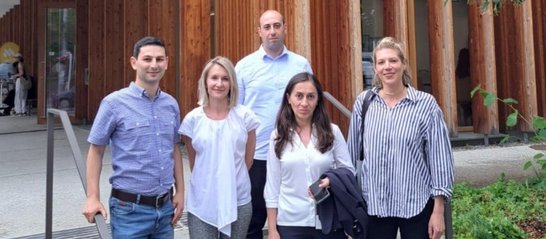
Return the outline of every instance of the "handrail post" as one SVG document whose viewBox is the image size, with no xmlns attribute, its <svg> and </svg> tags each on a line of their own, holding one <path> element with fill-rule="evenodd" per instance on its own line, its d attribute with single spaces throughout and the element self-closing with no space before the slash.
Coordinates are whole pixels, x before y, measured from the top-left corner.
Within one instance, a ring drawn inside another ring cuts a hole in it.
<svg viewBox="0 0 546 239">
<path fill-rule="evenodd" d="M 53 189 L 53 168 L 54 164 L 53 159 L 54 154 L 53 150 L 54 146 L 54 114 L 49 112 L 47 114 L 47 151 L 46 174 L 46 221 L 45 238 L 52 238 L 52 203 L 53 197 L 52 199 Z"/>
<path fill-rule="evenodd" d="M 85 164 L 81 155 L 81 151 L 78 144 L 69 118 L 67 112 L 63 110 L 53 109 L 49 108 L 47 111 L 47 129 L 48 133 L 47 150 L 47 169 L 46 192 L 46 229 L 45 238 L 52 238 L 52 224 L 53 176 L 54 150 L 53 146 L 54 138 L 54 116 L 58 115 L 60 118 L 67 137 L 82 184 L 85 194 L 87 190 Z M 112 238 L 108 229 L 107 230 L 106 222 L 100 213 L 95 216 L 95 222 L 100 238 L 107 239 Z"/>
</svg>

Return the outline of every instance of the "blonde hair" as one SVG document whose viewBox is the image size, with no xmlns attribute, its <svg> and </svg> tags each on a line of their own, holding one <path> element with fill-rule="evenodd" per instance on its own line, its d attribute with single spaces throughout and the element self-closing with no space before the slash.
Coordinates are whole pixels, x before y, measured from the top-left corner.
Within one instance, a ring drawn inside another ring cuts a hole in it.
<svg viewBox="0 0 546 239">
<path fill-rule="evenodd" d="M 209 101 L 209 96 L 207 91 L 206 80 L 208 76 L 209 71 L 214 65 L 218 65 L 224 68 L 228 74 L 230 85 L 230 89 L 228 95 L 229 108 L 235 106 L 238 102 L 238 96 L 239 92 L 238 85 L 234 68 L 233 63 L 229 59 L 222 56 L 217 56 L 208 62 L 205 66 L 203 70 L 200 78 L 198 82 L 198 103 L 200 106 L 204 106 L 208 105 Z"/>
<path fill-rule="evenodd" d="M 373 64 L 375 70 L 375 65 L 377 61 L 376 58 L 376 52 L 383 49 L 390 49 L 394 50 L 398 52 L 398 56 L 403 64 L 406 66 L 404 69 L 402 77 L 403 83 L 406 87 L 407 86 L 411 85 L 412 79 L 409 66 L 407 68 L 408 62 L 405 53 L 404 49 L 403 44 L 397 41 L 392 37 L 383 37 L 377 44 L 373 51 Z M 379 77 L 374 73 L 373 86 L 380 88 L 382 88 L 382 83 Z"/>
</svg>

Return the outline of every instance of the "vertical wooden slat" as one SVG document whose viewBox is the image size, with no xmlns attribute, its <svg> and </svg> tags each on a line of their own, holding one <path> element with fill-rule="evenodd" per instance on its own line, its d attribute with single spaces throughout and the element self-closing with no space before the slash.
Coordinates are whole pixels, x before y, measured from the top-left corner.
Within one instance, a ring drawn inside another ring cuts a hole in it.
<svg viewBox="0 0 546 239">
<path fill-rule="evenodd" d="M 497 92 L 495 63 L 495 50 L 493 26 L 493 16 L 491 4 L 483 13 L 478 3 L 469 3 L 469 43 L 471 80 L 473 85 L 479 85 L 486 90 L 495 93 Z M 486 134 L 499 134 L 498 105 L 495 101 L 491 106 L 487 108 L 483 106 L 483 100 L 479 97 L 474 97 L 472 101 L 473 123 L 475 132 Z"/>
<path fill-rule="evenodd" d="M 457 111 L 456 86 L 454 68 L 454 54 L 453 31 L 452 8 L 452 3 L 449 1 L 445 3 L 435 0 L 428 0 L 428 22 L 430 49 L 430 68 L 432 83 L 432 91 L 440 106 L 444 114 L 445 119 L 450 135 L 454 137 L 458 135 L 457 120 Z"/>
<path fill-rule="evenodd" d="M 104 68 L 104 58 L 105 53 L 104 51 L 105 37 L 104 38 L 105 12 L 106 0 L 91 0 L 89 3 L 89 75 L 89 81 L 88 92 L 89 96 L 88 103 L 88 114 L 89 119 L 94 119 L 102 99 L 106 94 Z"/>
<path fill-rule="evenodd" d="M 37 95 L 37 105 L 38 123 L 45 123 L 45 120 L 40 120 L 45 118 L 45 108 L 46 104 L 45 91 L 45 79 L 44 74 L 41 74 L 41 72 L 45 72 L 45 51 L 37 51 L 36 57 L 37 73 L 36 77 L 38 90 Z M 36 16 L 36 20 L 35 22 L 37 26 L 41 26 L 43 27 L 36 27 L 37 37 L 41 41 L 45 41 L 45 31 L 44 27 L 46 23 L 45 17 L 46 17 L 44 6 L 45 2 L 39 1 L 36 6 L 36 11 L 35 9 Z M 39 46 L 35 47 L 39 49 Z"/>
<path fill-rule="evenodd" d="M 181 80 L 179 104 L 181 109 L 181 114 L 184 115 L 197 106 L 197 83 L 204 65 L 210 58 L 209 54 L 211 49 L 210 38 L 210 18 L 209 14 L 210 8 L 209 1 L 189 0 L 180 2 L 180 24 L 181 28 L 180 47 L 179 57 L 180 57 Z"/>
<path fill-rule="evenodd" d="M 298 1 L 295 1 L 293 8 L 293 12 L 298 14 L 291 14 L 294 18 L 294 24 L 291 29 L 296 36 L 294 38 L 294 49 L 292 50 L 299 52 L 303 56 L 310 60 L 311 60 L 311 46 L 310 41 L 311 32 L 310 12 L 310 0 L 302 0 Z"/>
<path fill-rule="evenodd" d="M 533 36 L 533 25 L 531 11 L 531 3 L 527 2 L 517 7 L 510 5 L 505 6 L 499 16 L 495 18 L 496 26 L 496 43 L 500 46 L 500 50 L 496 53 L 498 69 L 497 74 L 498 94 L 500 98 L 505 98 L 509 97 L 518 100 L 518 104 L 514 105 L 523 116 L 528 119 L 532 118 L 537 112 L 536 78 Z M 504 123 L 504 119 L 513 111 L 507 106 L 501 103 L 499 110 L 500 121 Z M 528 124 L 524 121 L 519 121 L 516 129 L 523 131 L 528 131 L 532 130 L 532 125 Z M 514 79 L 520 79 L 515 82 Z M 501 129 L 505 127 L 502 124 Z"/>
<path fill-rule="evenodd" d="M 494 19 L 495 48 L 496 48 L 495 54 L 497 66 L 496 65 L 497 81 L 497 95 L 500 97 L 509 97 L 512 90 L 510 84 L 511 84 L 510 79 L 513 79 L 515 71 L 511 69 L 511 62 L 516 60 L 517 56 L 513 53 L 517 45 L 512 46 L 511 42 L 503 39 L 514 35 L 514 28 L 510 27 L 511 23 L 514 20 L 513 11 L 505 9 L 500 16 L 495 16 Z M 506 117 L 510 109 L 505 104 L 498 104 L 498 111 L 500 122 L 504 122 L 501 120 Z M 506 130 L 506 125 L 502 123 L 498 126 L 502 132 Z"/>
<path fill-rule="evenodd" d="M 76 87 L 75 102 L 76 114 L 76 118 L 87 120 L 87 110 L 86 110 L 88 103 L 88 87 L 84 81 L 86 77 L 85 73 L 88 66 L 88 45 L 89 36 L 88 32 L 89 16 L 89 0 L 77 0 L 76 4 L 76 22 L 77 26 L 76 39 L 77 46 L 76 59 L 76 81 L 75 83 Z"/>
<path fill-rule="evenodd" d="M 160 37 L 164 41 L 166 50 L 168 55 L 172 55 L 173 57 L 169 59 L 169 66 L 160 84 L 162 89 L 173 96 L 176 96 L 176 68 L 174 65 L 176 62 L 175 54 L 176 36 L 178 29 L 174 26 L 178 26 L 176 22 L 176 15 L 178 12 L 175 7 L 178 0 L 149 0 L 149 20 L 148 24 L 150 33 L 148 34 Z"/>
<path fill-rule="evenodd" d="M 123 52 L 125 42 L 124 35 L 123 0 L 105 0 L 104 17 L 104 30 L 103 48 L 104 76 L 104 86 L 107 94 L 127 86 L 124 82 L 124 70 L 123 65 L 128 63 L 126 58 L 124 57 Z"/>
<path fill-rule="evenodd" d="M 124 14 L 124 31 L 125 39 L 123 55 L 124 76 L 123 83 L 125 86 L 129 85 L 129 82 L 134 81 L 136 77 L 135 72 L 132 68 L 129 62 L 130 57 L 133 55 L 133 47 L 136 42 L 137 41 L 148 34 L 148 7 L 147 1 L 124 0 L 123 8 Z M 175 54 L 174 52 L 170 54 Z"/>
<path fill-rule="evenodd" d="M 352 87 L 356 84 L 362 84 L 361 73 L 361 45 L 360 41 L 356 42 L 352 40 L 356 31 L 360 33 L 360 26 L 353 24 L 356 15 L 359 22 L 359 4 L 352 1 L 311 1 L 310 7 L 311 13 L 311 33 L 312 65 L 315 73 L 326 91 L 330 93 L 349 109 L 352 108 L 356 93 Z M 329 103 L 326 104 L 332 122 L 337 123 L 345 134 L 346 134 L 349 120 Z M 358 27 L 359 31 L 353 28 Z"/>
<path fill-rule="evenodd" d="M 384 18 L 384 36 L 391 36 L 403 43 L 408 59 L 410 70 L 412 77 L 412 85 L 416 87 L 418 86 L 417 81 L 417 71 L 416 50 L 414 24 L 413 13 L 414 15 L 413 1 L 403 0 L 385 0 L 383 8 L 384 12 L 383 14 Z"/>
<path fill-rule="evenodd" d="M 522 63 L 524 66 L 523 79 L 524 93 L 524 102 L 522 102 L 522 113 L 524 117 L 531 119 L 538 114 L 536 83 L 536 69 L 534 51 L 535 53 L 534 45 L 533 18 L 532 1 L 524 1 L 521 6 L 521 19 L 519 23 L 522 28 L 522 35 L 523 52 L 524 60 Z M 527 124 L 520 120 L 520 130 L 529 131 L 533 130 L 532 124 Z"/>
<path fill-rule="evenodd" d="M 545 46 L 546 38 L 546 3 L 543 1 L 532 1 L 533 15 L 534 41 L 535 46 L 534 49 L 535 58 L 536 74 L 537 101 L 538 105 L 537 110 L 538 115 L 546 116 L 546 44 Z"/>
</svg>

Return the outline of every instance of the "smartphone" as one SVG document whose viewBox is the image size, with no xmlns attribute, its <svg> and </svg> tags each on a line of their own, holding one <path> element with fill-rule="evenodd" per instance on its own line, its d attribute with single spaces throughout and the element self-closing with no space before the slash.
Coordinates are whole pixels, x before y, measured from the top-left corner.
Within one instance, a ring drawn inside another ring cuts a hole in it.
<svg viewBox="0 0 546 239">
<path fill-rule="evenodd" d="M 321 179 L 320 179 L 316 181 L 309 187 L 314 199 L 317 205 L 323 201 L 330 196 L 330 194 L 327 188 L 323 188 L 319 187 L 319 185 L 321 181 Z"/>
</svg>

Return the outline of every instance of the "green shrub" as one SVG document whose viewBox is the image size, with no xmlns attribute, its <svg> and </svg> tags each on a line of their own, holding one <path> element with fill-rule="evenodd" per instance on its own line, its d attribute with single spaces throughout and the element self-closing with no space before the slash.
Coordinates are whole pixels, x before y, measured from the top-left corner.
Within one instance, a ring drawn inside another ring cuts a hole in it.
<svg viewBox="0 0 546 239">
<path fill-rule="evenodd" d="M 517 225 L 521 222 L 532 219 L 537 219 L 540 221 L 546 221 L 546 192 L 539 187 L 538 184 L 531 184 L 522 182 L 508 181 L 502 177 L 496 182 L 482 188 L 475 188 L 466 184 L 456 184 L 454 187 L 454 196 L 452 201 L 453 213 L 453 226 L 455 238 L 484 239 L 494 239 L 509 238 L 511 239 L 526 238 L 529 236 Z"/>
</svg>

